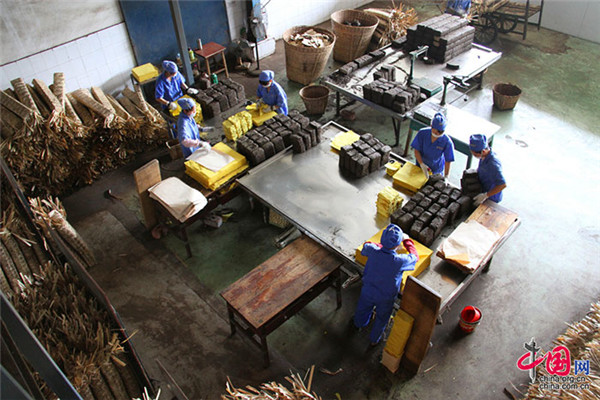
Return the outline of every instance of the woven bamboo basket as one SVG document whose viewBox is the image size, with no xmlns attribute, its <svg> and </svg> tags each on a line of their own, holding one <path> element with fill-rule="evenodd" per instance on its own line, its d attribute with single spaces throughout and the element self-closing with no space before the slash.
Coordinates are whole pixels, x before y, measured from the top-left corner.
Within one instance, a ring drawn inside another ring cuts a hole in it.
<svg viewBox="0 0 600 400">
<path fill-rule="evenodd" d="M 285 31 L 283 35 L 286 61 L 286 73 L 289 80 L 297 82 L 306 85 L 316 80 L 323 72 L 334 46 L 336 38 L 334 34 L 328 30 L 315 27 L 303 26 L 296 26 Z M 310 29 L 312 29 L 319 33 L 326 34 L 332 38 L 332 42 L 328 45 L 322 48 L 315 48 L 295 45 L 290 42 L 290 37 L 299 33 L 302 33 Z"/>
<path fill-rule="evenodd" d="M 493 86 L 493 101 L 495 106 L 500 110 L 508 110 L 513 109 L 516 105 L 522 92 L 518 86 L 508 83 L 499 83 Z"/>
<path fill-rule="evenodd" d="M 303 101 L 305 105 L 308 114 L 323 114 L 325 111 L 328 103 L 329 95 L 329 90 L 327 87 L 320 85 L 311 85 L 303 87 L 300 91 L 299 94 Z"/>
<path fill-rule="evenodd" d="M 375 16 L 359 10 L 341 10 L 331 14 L 332 28 L 337 38 L 334 48 L 334 53 L 333 58 L 338 61 L 345 62 L 349 62 L 363 55 L 366 51 L 379 22 L 379 19 Z M 355 26 L 345 25 L 344 22 L 355 21 L 360 21 L 361 26 Z"/>
</svg>

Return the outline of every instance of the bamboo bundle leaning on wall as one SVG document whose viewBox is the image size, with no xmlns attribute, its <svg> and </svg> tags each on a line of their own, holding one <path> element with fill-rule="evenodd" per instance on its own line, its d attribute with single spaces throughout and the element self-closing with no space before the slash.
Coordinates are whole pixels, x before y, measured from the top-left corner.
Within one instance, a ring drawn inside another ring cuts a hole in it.
<svg viewBox="0 0 600 400">
<path fill-rule="evenodd" d="M 27 83 L 27 88 L 35 102 L 38 109 L 43 118 L 48 118 L 50 115 L 51 111 L 49 107 L 40 97 L 32 85 L 28 84 Z"/>
<path fill-rule="evenodd" d="M 51 111 L 59 113 L 63 111 L 63 107 L 61 103 L 44 82 L 38 79 L 33 79 L 33 85 L 42 100 L 46 102 L 46 104 L 50 106 Z"/>
<path fill-rule="evenodd" d="M 66 96 L 67 99 L 71 104 L 76 113 L 85 126 L 91 128 L 95 125 L 95 121 L 92 113 L 81 103 L 73 96 L 73 93 L 67 93 Z"/>
<path fill-rule="evenodd" d="M 29 91 L 26 84 L 22 78 L 18 78 L 11 81 L 11 85 L 12 85 L 15 91 L 18 100 L 26 106 L 30 108 L 35 112 L 41 115 L 39 110 L 36 105 L 34 100 Z"/>
<path fill-rule="evenodd" d="M 118 115 L 122 118 L 126 120 L 130 118 L 131 118 L 131 116 L 127 111 L 114 97 L 109 94 L 106 94 L 106 96 L 111 105 L 117 114 Z"/>
<path fill-rule="evenodd" d="M 96 100 L 113 113 L 115 113 L 115 109 L 114 109 L 103 91 L 98 87 L 91 87 L 90 90 L 92 95 Z"/>
</svg>

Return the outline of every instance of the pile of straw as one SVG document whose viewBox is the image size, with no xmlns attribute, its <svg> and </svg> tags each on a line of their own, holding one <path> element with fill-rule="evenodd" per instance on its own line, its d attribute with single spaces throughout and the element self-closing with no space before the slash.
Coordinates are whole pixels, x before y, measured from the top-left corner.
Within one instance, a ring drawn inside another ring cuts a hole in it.
<svg viewBox="0 0 600 400">
<path fill-rule="evenodd" d="M 118 100 L 96 87 L 89 89 L 79 89 L 69 93 L 64 93 L 64 74 L 55 72 L 53 85 L 47 86 L 42 80 L 34 79 L 32 85 L 28 85 L 20 78 L 11 81 L 13 88 L 0 91 L 1 116 L 0 121 L 1 153 L 28 196 L 65 194 L 79 186 L 92 183 L 101 174 L 124 164 L 141 151 L 164 144 L 168 137 L 167 124 L 160 114 L 146 102 L 138 86 L 135 92 L 126 87 Z"/>
<path fill-rule="evenodd" d="M 557 338 L 554 343 L 557 347 L 561 345 L 568 348 L 571 356 L 571 360 L 590 360 L 590 372 L 584 383 L 589 384 L 589 388 L 573 387 L 554 389 L 548 387 L 549 385 L 542 387 L 544 378 L 550 376 L 545 367 L 545 363 L 540 364 L 537 368 L 537 378 L 535 383 L 530 384 L 525 399 L 531 400 L 536 399 L 546 399 L 569 400 L 575 399 L 584 400 L 595 400 L 600 398 L 600 302 L 592 304 L 590 311 L 583 320 L 569 326 L 565 333 Z M 586 375 L 579 374 L 578 378 Z M 573 368 L 569 373 L 573 375 Z"/>
<path fill-rule="evenodd" d="M 313 392 L 310 392 L 314 370 L 314 366 L 312 366 L 305 375 L 303 380 L 299 374 L 291 374 L 291 376 L 285 378 L 291 385 L 291 389 L 277 382 L 270 382 L 264 383 L 257 389 L 251 386 L 247 386 L 243 389 L 234 387 L 229 378 L 228 379 L 226 385 L 227 394 L 221 396 L 221 400 L 320 400 L 321 398 Z M 308 384 L 304 383 L 308 378 Z"/>
<path fill-rule="evenodd" d="M 392 0 L 392 8 L 385 9 L 373 8 L 365 9 L 364 11 L 379 18 L 379 23 L 375 31 L 371 40 L 370 47 L 374 49 L 380 48 L 401 37 L 406 36 L 406 30 L 410 27 L 417 24 L 418 20 L 416 11 L 412 8 L 405 8 L 401 3 L 397 8 Z"/>
</svg>

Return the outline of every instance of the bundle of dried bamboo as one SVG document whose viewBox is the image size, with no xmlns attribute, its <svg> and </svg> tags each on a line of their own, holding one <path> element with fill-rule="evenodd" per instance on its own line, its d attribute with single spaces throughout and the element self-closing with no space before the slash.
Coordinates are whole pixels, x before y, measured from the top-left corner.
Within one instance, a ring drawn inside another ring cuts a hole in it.
<svg viewBox="0 0 600 400">
<path fill-rule="evenodd" d="M 583 320 L 568 326 L 566 332 L 555 340 L 554 344 L 565 346 L 570 351 L 571 360 L 590 360 L 589 375 L 578 375 L 578 378 L 583 377 L 588 378 L 583 381 L 579 381 L 577 385 L 548 385 L 543 382 L 553 382 L 548 371 L 542 367 L 544 363 L 537 367 L 538 378 L 535 383 L 530 384 L 525 399 L 531 400 L 536 399 L 546 399 L 569 400 L 573 399 L 588 400 L 600 399 L 600 302 L 592 304 L 591 309 Z"/>
<path fill-rule="evenodd" d="M 403 9 L 404 5 L 400 3 L 397 8 L 392 0 L 392 9 L 369 8 L 364 10 L 366 12 L 377 17 L 379 21 L 377 28 L 373 35 L 370 48 L 380 48 L 397 39 L 406 35 L 406 29 L 418 23 L 417 12 L 412 8 Z"/>
<path fill-rule="evenodd" d="M 314 400 L 321 399 L 315 392 L 310 392 L 314 370 L 314 366 L 312 366 L 305 375 L 303 380 L 299 374 L 292 373 L 291 376 L 284 378 L 292 385 L 291 389 L 277 382 L 271 382 L 263 383 L 258 389 L 247 385 L 245 389 L 235 388 L 228 377 L 226 387 L 227 394 L 221 396 L 221 400 Z M 304 382 L 308 379 L 306 386 Z"/>
<path fill-rule="evenodd" d="M 134 92 L 129 89 L 123 90 L 121 99 L 117 100 L 106 94 L 100 88 L 80 89 L 70 93 L 65 93 L 64 73 L 55 73 L 53 84 L 48 87 L 42 80 L 34 79 L 32 87 L 19 78 L 12 81 L 13 89 L 0 90 L 0 105 L 1 109 L 0 130 L 2 138 L 0 145 L 2 155 L 18 180 L 23 186 L 26 196 L 65 194 L 79 186 L 92 183 L 102 173 L 122 165 L 131 160 L 139 152 L 164 144 L 168 137 L 167 123 L 154 108 L 148 105 L 139 89 Z"/>
</svg>

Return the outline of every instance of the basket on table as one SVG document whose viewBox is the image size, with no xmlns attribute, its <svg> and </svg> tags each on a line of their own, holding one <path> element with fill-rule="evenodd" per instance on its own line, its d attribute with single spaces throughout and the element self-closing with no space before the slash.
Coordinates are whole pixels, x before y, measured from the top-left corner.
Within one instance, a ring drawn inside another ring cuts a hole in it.
<svg viewBox="0 0 600 400">
<path fill-rule="evenodd" d="M 328 104 L 329 94 L 329 90 L 327 87 L 320 85 L 310 85 L 302 88 L 299 93 L 303 101 L 306 108 L 308 114 L 323 114 L 325 111 Z"/>
<path fill-rule="evenodd" d="M 325 29 L 307 26 L 296 26 L 285 31 L 283 35 L 286 63 L 286 74 L 289 80 L 297 82 L 306 85 L 316 80 L 323 72 L 334 46 L 336 39 L 335 35 L 331 32 Z M 290 38 L 298 34 L 302 34 L 312 29 L 318 33 L 327 35 L 331 40 L 328 44 L 323 47 L 317 48 L 293 44 Z"/>
<path fill-rule="evenodd" d="M 499 83 L 493 86 L 493 100 L 494 104 L 498 109 L 503 110 L 508 110 L 513 109 L 516 105 L 522 92 L 518 86 L 508 83 Z"/>
<path fill-rule="evenodd" d="M 336 61 L 349 62 L 363 55 L 366 51 L 379 22 L 379 19 L 375 16 L 359 10 L 341 10 L 331 14 L 332 28 L 337 38 L 334 48 L 333 57 Z M 359 26 L 346 25 L 349 22 L 359 22 Z"/>
</svg>

